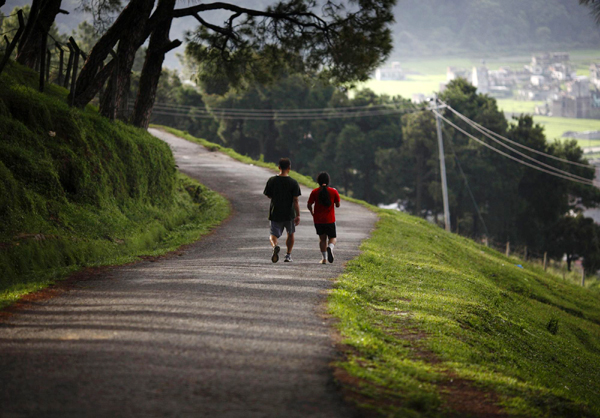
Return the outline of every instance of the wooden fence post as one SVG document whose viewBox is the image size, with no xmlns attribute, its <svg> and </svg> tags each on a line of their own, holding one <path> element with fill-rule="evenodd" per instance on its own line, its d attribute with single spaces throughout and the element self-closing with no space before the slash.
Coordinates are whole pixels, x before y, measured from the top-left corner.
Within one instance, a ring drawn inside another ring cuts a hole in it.
<svg viewBox="0 0 600 418">
<path fill-rule="evenodd" d="M 585 287 L 585 269 L 582 265 L 581 283 L 581 286 L 584 287 Z"/>
<path fill-rule="evenodd" d="M 527 246 L 525 246 L 524 251 L 524 261 L 527 261 L 528 259 L 528 250 Z"/>
<path fill-rule="evenodd" d="M 51 59 L 51 53 L 50 49 L 47 49 L 46 64 L 46 82 L 48 82 L 50 81 L 50 77 Z"/>
<path fill-rule="evenodd" d="M 511 242 L 507 241 L 506 246 L 506 251 L 505 255 L 508 257 L 510 256 L 510 243 Z"/>
<path fill-rule="evenodd" d="M 62 86 L 63 84 L 63 77 L 64 57 L 64 51 L 62 47 L 58 42 L 55 45 L 56 47 L 59 51 L 59 67 L 57 80 L 57 84 Z"/>
<path fill-rule="evenodd" d="M 69 82 L 74 59 L 74 50 L 71 44 L 67 42 L 67 46 L 69 50 L 69 57 L 66 70 L 63 87 L 68 88 L 69 88 Z"/>
<path fill-rule="evenodd" d="M 23 16 L 23 10 L 18 10 L 17 14 L 19 22 L 19 28 L 11 42 L 8 44 L 7 49 L 3 58 L 0 64 L 0 73 L 2 72 L 10 57 L 20 39 L 25 28 L 25 24 Z M 8 39 L 5 35 L 5 42 Z"/>
<path fill-rule="evenodd" d="M 545 272 L 547 269 L 547 252 L 544 252 L 543 264 L 543 268 Z"/>
<path fill-rule="evenodd" d="M 75 98 L 76 89 L 77 73 L 79 60 L 80 50 L 77 45 L 73 37 L 69 37 L 69 41 L 73 47 L 74 59 L 72 70 L 71 89 L 70 97 L 70 101 L 69 106 L 73 106 Z"/>
</svg>

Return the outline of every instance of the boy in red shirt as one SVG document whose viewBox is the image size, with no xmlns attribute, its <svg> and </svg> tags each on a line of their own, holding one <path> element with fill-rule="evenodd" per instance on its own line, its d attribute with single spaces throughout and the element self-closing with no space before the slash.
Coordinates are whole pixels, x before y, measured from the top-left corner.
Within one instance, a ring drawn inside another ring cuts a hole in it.
<svg viewBox="0 0 600 418">
<path fill-rule="evenodd" d="M 340 207 L 340 196 L 336 189 L 329 187 L 330 177 L 327 172 L 323 172 L 318 175 L 317 180 L 320 186 L 311 192 L 308 202 L 307 207 L 313 217 L 316 231 L 320 239 L 320 248 L 322 255 L 321 264 L 332 263 L 334 260 L 333 250 L 336 242 L 337 233 L 336 235 L 335 212 L 334 207 Z"/>
</svg>

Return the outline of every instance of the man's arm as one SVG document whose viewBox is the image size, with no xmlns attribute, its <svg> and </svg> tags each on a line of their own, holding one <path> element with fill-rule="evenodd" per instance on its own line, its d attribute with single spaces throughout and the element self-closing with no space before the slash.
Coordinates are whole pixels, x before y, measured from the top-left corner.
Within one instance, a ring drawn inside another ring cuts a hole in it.
<svg viewBox="0 0 600 418">
<path fill-rule="evenodd" d="M 310 200 L 309 203 L 308 202 L 307 207 L 311 215 L 312 216 L 314 217 L 313 207 L 313 203 L 310 203 Z"/>
<path fill-rule="evenodd" d="M 299 225 L 300 221 L 300 213 L 298 196 L 294 196 L 293 204 L 295 212 L 296 212 L 296 216 L 294 220 L 294 223 L 296 226 Z"/>
</svg>

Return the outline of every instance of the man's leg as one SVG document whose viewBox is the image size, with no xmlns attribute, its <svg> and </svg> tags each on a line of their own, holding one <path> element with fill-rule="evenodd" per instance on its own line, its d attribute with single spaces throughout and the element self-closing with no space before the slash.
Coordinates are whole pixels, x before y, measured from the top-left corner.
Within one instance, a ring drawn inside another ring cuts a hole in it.
<svg viewBox="0 0 600 418">
<path fill-rule="evenodd" d="M 280 236 L 281 235 L 281 231 L 279 227 L 276 222 L 271 222 L 270 238 L 270 242 L 272 246 L 273 250 L 272 257 L 272 262 L 274 263 L 278 262 L 279 258 L 280 247 L 278 245 L 278 235 Z"/>
<path fill-rule="evenodd" d="M 295 240 L 294 237 L 294 233 L 288 233 L 286 241 L 287 250 L 287 254 L 291 254 L 294 244 Z"/>
</svg>

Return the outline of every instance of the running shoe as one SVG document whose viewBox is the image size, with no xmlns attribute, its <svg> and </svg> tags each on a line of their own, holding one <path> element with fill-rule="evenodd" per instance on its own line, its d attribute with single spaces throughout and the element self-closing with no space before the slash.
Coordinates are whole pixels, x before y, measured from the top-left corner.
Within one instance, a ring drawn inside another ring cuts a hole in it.
<svg viewBox="0 0 600 418">
<path fill-rule="evenodd" d="M 326 264 L 327 262 L 327 260 L 325 259 L 321 259 L 319 262 L 319 264 Z"/>
<path fill-rule="evenodd" d="M 273 252 L 272 257 L 271 259 L 273 263 L 277 263 L 279 259 L 279 255 L 278 255 L 280 251 L 280 247 L 277 245 L 273 248 Z"/>
<path fill-rule="evenodd" d="M 332 251 L 331 247 L 327 247 L 327 258 L 329 262 L 329 263 L 333 263 L 334 259 L 333 249 Z"/>
<path fill-rule="evenodd" d="M 291 262 L 293 261 L 291 257 L 291 254 L 286 254 L 284 258 L 284 262 Z"/>
</svg>

